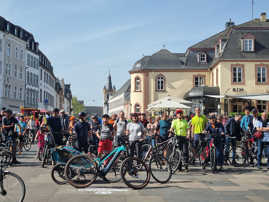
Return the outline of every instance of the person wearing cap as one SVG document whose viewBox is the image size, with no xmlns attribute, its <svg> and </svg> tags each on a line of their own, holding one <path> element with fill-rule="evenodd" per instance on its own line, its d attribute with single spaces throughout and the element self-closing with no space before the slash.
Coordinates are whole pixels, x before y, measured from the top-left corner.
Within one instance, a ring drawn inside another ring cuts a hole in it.
<svg viewBox="0 0 269 202">
<path fill-rule="evenodd" d="M 53 116 L 49 117 L 47 120 L 47 124 L 49 127 L 54 138 L 56 146 L 57 145 L 63 145 L 63 134 L 61 120 L 59 116 L 59 109 L 57 108 L 56 107 L 53 111 Z"/>
<path fill-rule="evenodd" d="M 206 127 L 205 130 L 206 132 L 210 134 L 211 138 L 214 138 L 214 144 L 216 148 L 216 155 L 217 165 L 221 167 L 220 168 L 219 170 L 222 171 L 223 169 L 223 163 L 224 159 L 223 154 L 223 148 L 222 137 L 224 137 L 224 129 L 222 123 L 217 122 L 217 119 L 215 115 L 209 117 L 209 122 Z M 217 171 L 217 167 L 214 168 L 214 171 Z"/>
<path fill-rule="evenodd" d="M 127 124 L 126 131 L 126 135 L 127 135 L 129 139 L 130 149 L 130 155 L 132 158 L 135 154 L 136 153 L 138 158 L 141 159 L 142 155 L 141 149 L 142 145 L 141 144 L 141 140 L 143 140 L 144 136 L 144 135 L 146 131 L 143 125 L 138 119 L 138 114 L 136 113 L 132 113 L 131 116 L 131 122 Z"/>
<path fill-rule="evenodd" d="M 17 164 L 21 163 L 16 159 L 16 151 L 17 143 L 16 138 L 17 140 L 17 134 L 15 132 L 15 127 L 17 124 L 19 129 L 20 129 L 20 125 L 18 125 L 18 123 L 17 119 L 12 116 L 12 111 L 8 109 L 5 112 L 5 117 L 3 119 L 3 134 L 4 132 L 6 141 L 9 137 L 11 138 L 13 143 L 12 144 L 12 164 Z"/>
<path fill-rule="evenodd" d="M 109 123 L 109 118 L 110 118 L 108 114 L 104 114 L 102 117 L 102 125 L 100 129 L 98 130 L 96 134 L 99 140 L 98 151 L 98 157 L 100 157 L 104 154 L 110 153 L 112 150 L 114 134 L 114 130 L 112 125 L 110 124 Z"/>
<path fill-rule="evenodd" d="M 183 152 L 184 162 L 185 168 L 187 172 L 188 170 L 188 162 L 189 156 L 188 147 L 188 143 L 187 136 L 188 138 L 189 128 L 190 128 L 187 121 L 184 118 L 182 109 L 177 109 L 176 112 L 176 119 L 172 121 L 171 127 L 170 131 L 175 133 L 174 134 L 176 135 L 178 142 L 180 150 Z"/>
<path fill-rule="evenodd" d="M 80 112 L 79 115 L 79 121 L 75 124 L 74 129 L 74 130 L 76 134 L 77 146 L 79 148 L 77 148 L 80 152 L 85 151 L 83 152 L 88 153 L 89 142 L 88 139 L 91 134 L 91 126 L 86 120 L 86 113 L 84 112 Z"/>
<path fill-rule="evenodd" d="M 206 126 L 208 122 L 206 116 L 202 115 L 199 107 L 196 107 L 195 110 L 195 116 L 192 117 L 191 122 L 192 132 L 191 134 L 193 135 L 194 145 L 195 150 L 197 150 L 199 143 L 204 137 L 203 131 L 204 131 Z"/>
</svg>

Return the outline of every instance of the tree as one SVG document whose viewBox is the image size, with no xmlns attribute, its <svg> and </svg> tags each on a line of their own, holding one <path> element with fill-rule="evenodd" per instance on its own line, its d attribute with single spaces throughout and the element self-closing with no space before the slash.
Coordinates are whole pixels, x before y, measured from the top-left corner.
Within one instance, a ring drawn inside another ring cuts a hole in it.
<svg viewBox="0 0 269 202">
<path fill-rule="evenodd" d="M 72 96 L 72 107 L 74 115 L 78 115 L 78 113 L 84 110 L 84 104 L 77 99 L 78 98 L 74 96 L 73 98 Z"/>
</svg>

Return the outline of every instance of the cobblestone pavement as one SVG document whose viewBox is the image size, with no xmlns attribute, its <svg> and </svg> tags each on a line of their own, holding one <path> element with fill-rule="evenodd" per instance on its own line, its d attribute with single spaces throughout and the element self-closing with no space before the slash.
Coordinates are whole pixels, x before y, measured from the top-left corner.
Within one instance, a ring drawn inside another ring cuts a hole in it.
<svg viewBox="0 0 269 202">
<path fill-rule="evenodd" d="M 205 172 L 198 167 L 191 167 L 189 173 L 179 172 L 174 175 L 169 184 L 158 184 L 152 178 L 149 185 L 144 190 L 133 190 L 128 188 L 124 183 L 108 184 L 99 180 L 94 184 L 88 188 L 84 189 L 76 189 L 68 185 L 58 185 L 53 182 L 50 176 L 50 172 L 51 168 L 41 168 L 40 163 L 34 159 L 35 152 L 31 151 L 25 153 L 17 158 L 23 163 L 15 167 L 7 168 L 19 174 L 24 179 L 27 189 L 26 202 L 72 202 L 76 201 L 81 202 L 87 201 L 104 202 L 136 202 L 143 201 L 147 202 L 176 201 L 238 201 L 256 201 L 261 202 L 269 200 L 269 171 L 265 170 L 258 170 L 254 168 L 238 168 L 226 167 L 224 172 L 216 174 L 212 174 L 209 170 Z"/>
</svg>

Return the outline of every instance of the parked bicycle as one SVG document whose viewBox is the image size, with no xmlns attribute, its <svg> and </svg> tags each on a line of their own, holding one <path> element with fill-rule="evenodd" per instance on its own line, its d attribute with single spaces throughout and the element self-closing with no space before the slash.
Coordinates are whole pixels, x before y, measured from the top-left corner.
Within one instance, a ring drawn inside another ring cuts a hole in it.
<svg viewBox="0 0 269 202">
<path fill-rule="evenodd" d="M 9 164 L 6 160 L 5 162 L 5 158 L 2 158 L 0 161 L 0 201 L 9 202 L 23 202 L 25 197 L 26 191 L 25 185 L 24 182 L 21 177 L 16 174 L 12 172 L 4 170 L 6 169 L 6 168 Z"/>
<path fill-rule="evenodd" d="M 142 161 L 137 158 L 128 157 L 123 161 L 120 167 L 120 158 L 121 154 L 127 152 L 126 146 L 122 145 L 122 146 L 117 147 L 110 153 L 105 155 L 101 158 L 95 158 L 95 156 L 86 154 L 87 155 L 79 155 L 72 158 L 68 161 L 65 167 L 65 177 L 71 185 L 77 188 L 84 188 L 89 186 L 94 183 L 97 177 L 101 178 L 108 182 L 117 182 L 123 179 L 124 183 L 129 187 L 135 189 L 141 189 L 145 187 L 149 183 L 150 179 L 150 171 L 146 164 Z M 70 176 L 71 172 L 73 174 Z"/>
</svg>

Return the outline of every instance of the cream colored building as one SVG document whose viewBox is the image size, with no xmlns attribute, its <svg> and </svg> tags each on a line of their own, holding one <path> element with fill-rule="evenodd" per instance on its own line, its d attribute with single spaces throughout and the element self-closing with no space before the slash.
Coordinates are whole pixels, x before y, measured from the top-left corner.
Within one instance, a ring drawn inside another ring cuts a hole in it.
<svg viewBox="0 0 269 202">
<path fill-rule="evenodd" d="M 259 19 L 255 19 L 239 25 L 235 25 L 231 21 L 226 24 L 226 29 L 188 48 L 185 53 L 172 53 L 165 48 L 150 56 L 145 56 L 134 64 L 133 68 L 129 71 L 131 76 L 131 89 L 130 96 L 131 112 L 146 112 L 148 105 L 154 101 L 169 95 L 192 100 L 195 105 L 204 107 L 206 112 L 217 111 L 221 111 L 226 113 L 235 112 L 241 112 L 244 107 L 257 107 L 260 111 L 269 109 L 268 103 L 264 101 L 253 101 L 239 98 L 248 95 L 269 94 L 269 22 L 266 17 L 266 13 L 262 13 Z"/>
</svg>

